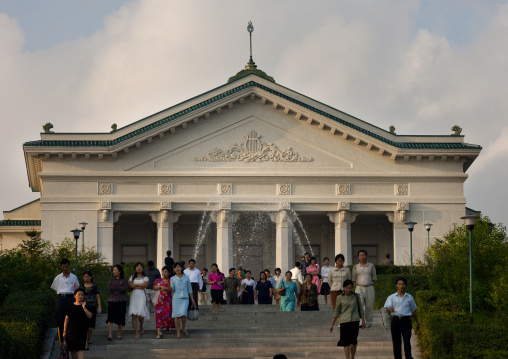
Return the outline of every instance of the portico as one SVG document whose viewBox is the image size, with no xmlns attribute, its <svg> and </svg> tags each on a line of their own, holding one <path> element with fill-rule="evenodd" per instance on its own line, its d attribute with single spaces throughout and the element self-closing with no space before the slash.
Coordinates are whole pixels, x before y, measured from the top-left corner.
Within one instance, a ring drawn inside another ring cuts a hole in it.
<svg viewBox="0 0 508 359">
<path fill-rule="evenodd" d="M 482 149 L 478 146 L 467 144 L 460 134 L 432 136 L 405 136 L 386 131 L 279 85 L 253 70 L 227 84 L 110 133 L 84 134 L 42 133 L 40 140 L 24 143 L 24 150 L 30 186 L 41 193 L 41 226 L 44 239 L 59 242 L 77 222 L 88 221 L 86 241 L 100 250 L 108 262 L 154 259 L 160 269 L 167 250 L 172 250 L 175 259 L 186 259 L 198 254 L 198 266 L 209 266 L 216 261 L 222 271 L 249 261 L 249 253 L 271 269 L 277 266 L 284 271 L 291 268 L 302 249 L 315 251 L 320 260 L 343 253 L 347 264 L 353 263 L 358 247 L 370 248 L 370 261 L 381 261 L 387 251 L 391 253 L 396 264 L 408 264 L 409 235 L 404 222 L 433 223 L 432 236 L 440 237 L 465 214 L 464 182 L 467 178 L 466 171 Z M 415 257 L 421 256 L 426 248 L 427 233 L 421 224 L 414 229 L 413 242 Z M 259 228 L 258 243 L 254 238 L 245 228 Z M 199 236 L 203 239 L 196 252 L 196 243 Z M 260 213 L 253 221 L 248 213 Z"/>
</svg>

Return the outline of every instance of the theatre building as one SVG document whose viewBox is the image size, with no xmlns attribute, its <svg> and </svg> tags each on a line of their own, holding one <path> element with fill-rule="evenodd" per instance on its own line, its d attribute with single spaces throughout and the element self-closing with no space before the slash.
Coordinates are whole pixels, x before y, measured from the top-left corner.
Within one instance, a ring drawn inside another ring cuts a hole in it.
<svg viewBox="0 0 508 359">
<path fill-rule="evenodd" d="M 452 135 L 396 135 L 280 85 L 251 63 L 224 85 L 109 133 L 42 133 L 40 140 L 24 143 L 24 150 L 29 184 L 33 191 L 40 192 L 40 226 L 44 239 L 56 242 L 71 236 L 71 230 L 86 222 L 85 243 L 96 247 L 110 263 L 154 260 L 160 269 L 167 250 L 172 250 L 174 259 L 188 259 L 196 255 L 199 268 L 217 262 L 221 270 L 240 265 L 253 270 L 280 267 L 285 272 L 304 251 L 311 251 L 320 260 L 343 252 L 347 263 L 354 263 L 358 249 L 367 249 L 371 263 L 378 263 L 390 252 L 396 264 L 408 264 L 410 259 L 410 237 L 406 222 L 417 222 L 412 237 L 413 256 L 420 259 L 428 246 L 428 234 L 423 225 L 431 222 L 430 243 L 450 230 L 465 214 L 464 183 L 468 176 L 466 171 L 479 154 L 482 147 L 466 143 L 459 129 Z"/>
</svg>

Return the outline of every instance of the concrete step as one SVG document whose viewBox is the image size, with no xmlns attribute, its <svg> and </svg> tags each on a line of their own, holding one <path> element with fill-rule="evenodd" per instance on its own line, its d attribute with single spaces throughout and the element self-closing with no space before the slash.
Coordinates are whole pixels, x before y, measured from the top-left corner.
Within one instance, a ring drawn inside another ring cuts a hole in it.
<svg viewBox="0 0 508 359">
<path fill-rule="evenodd" d="M 254 358 L 271 358 L 278 353 L 283 353 L 289 358 L 300 358 L 304 357 L 325 358 L 343 356 L 343 348 L 336 346 L 339 336 L 339 329 L 335 328 L 333 333 L 328 333 L 333 314 L 330 307 L 318 312 L 280 312 L 279 306 L 273 305 L 262 306 L 256 305 L 249 306 L 231 305 L 222 307 L 220 314 L 211 313 L 211 306 L 200 306 L 200 319 L 194 322 L 188 321 L 189 335 L 176 340 L 176 331 L 172 328 L 172 334 L 166 335 L 163 330 L 163 339 L 156 340 L 155 318 L 153 314 L 150 320 L 145 320 L 145 334 L 138 340 L 133 339 L 135 335 L 130 319 L 126 317 L 126 326 L 123 332 L 123 340 L 116 340 L 117 329 L 115 325 L 113 332 L 113 341 L 107 341 L 107 326 L 105 322 L 107 315 L 99 314 L 97 318 L 97 326 L 93 336 L 93 342 L 86 354 L 86 358 L 128 359 L 151 358 Z M 380 311 L 376 311 L 374 315 L 373 327 L 359 330 L 359 344 L 356 358 L 393 358 L 390 331 L 383 327 Z M 412 336 L 414 358 L 420 358 L 416 344 L 416 336 Z M 58 350 L 54 350 L 53 358 L 58 358 Z"/>
</svg>

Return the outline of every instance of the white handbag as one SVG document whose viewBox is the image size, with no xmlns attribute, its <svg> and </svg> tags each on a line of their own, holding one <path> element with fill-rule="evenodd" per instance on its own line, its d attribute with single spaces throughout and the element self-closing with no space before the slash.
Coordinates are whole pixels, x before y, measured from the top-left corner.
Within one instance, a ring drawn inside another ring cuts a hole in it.
<svg viewBox="0 0 508 359">
<path fill-rule="evenodd" d="M 156 292 L 154 298 L 153 297 L 152 301 L 154 307 L 158 304 L 160 296 L 160 290 L 159 290 L 157 291 Z"/>
</svg>

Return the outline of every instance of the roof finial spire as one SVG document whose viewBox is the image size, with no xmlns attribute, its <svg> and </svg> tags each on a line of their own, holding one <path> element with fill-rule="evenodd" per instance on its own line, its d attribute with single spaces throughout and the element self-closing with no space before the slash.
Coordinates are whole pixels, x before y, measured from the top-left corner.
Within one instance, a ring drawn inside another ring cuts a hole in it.
<svg viewBox="0 0 508 359">
<path fill-rule="evenodd" d="M 254 62 L 252 56 L 252 32 L 255 30 L 251 21 L 248 22 L 247 31 L 249 32 L 250 42 L 250 56 L 249 61 L 245 67 L 247 69 L 256 69 L 257 67 Z"/>
</svg>

